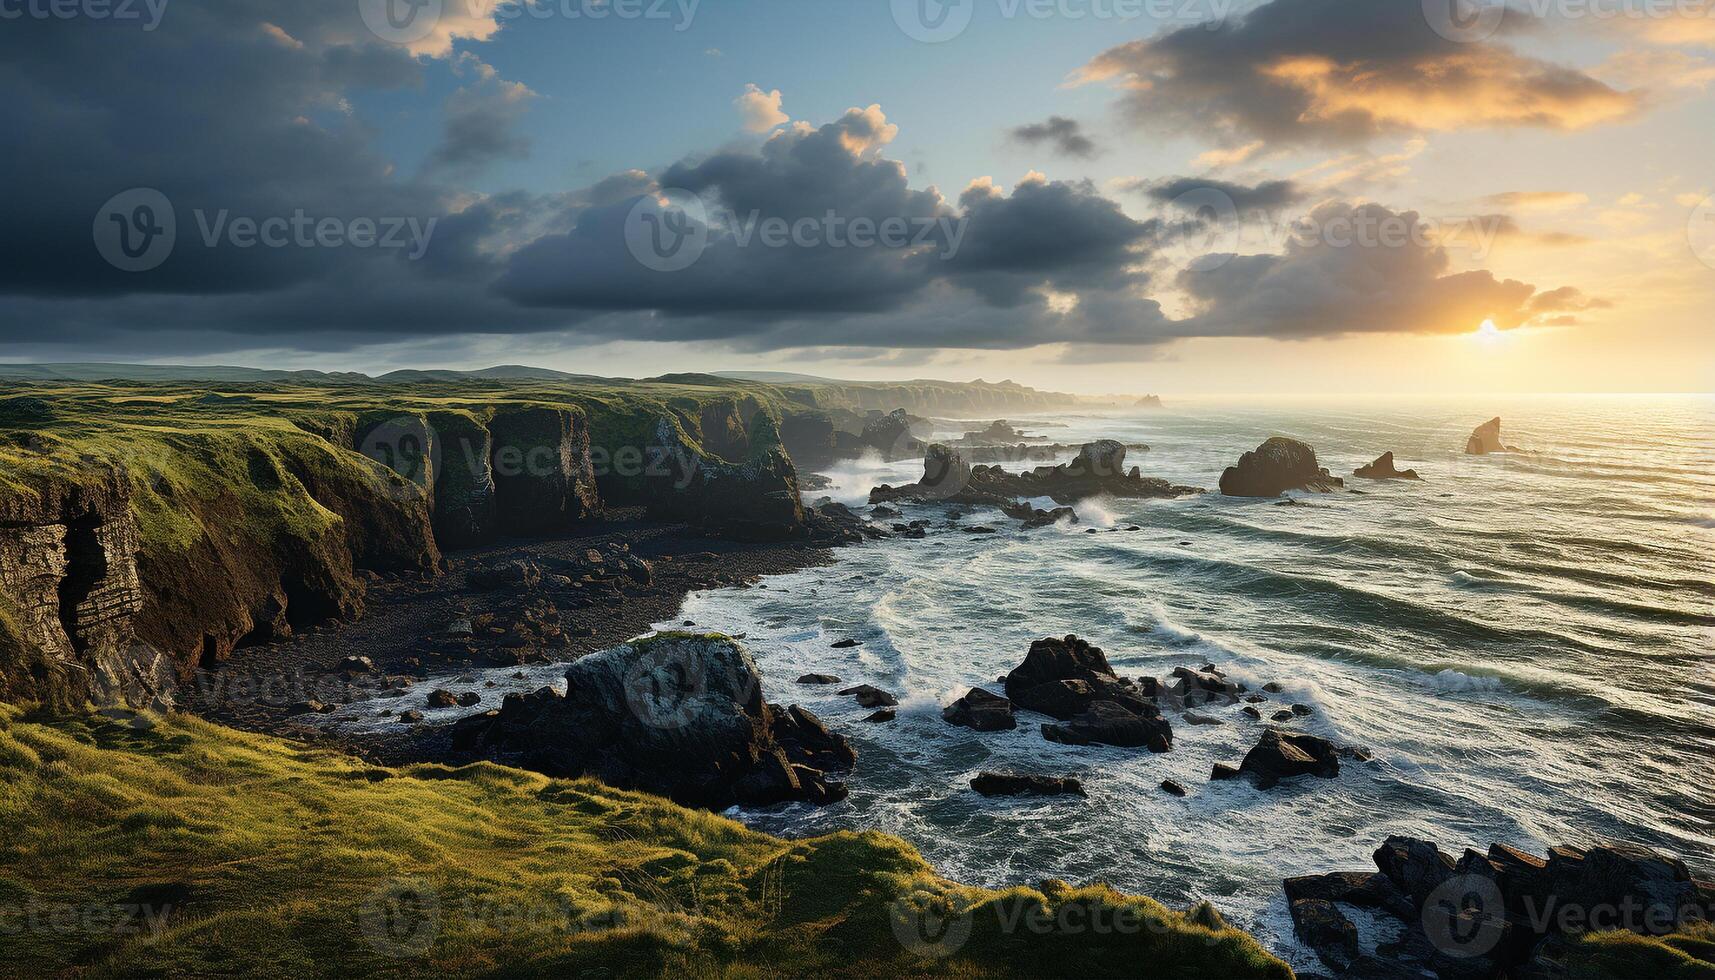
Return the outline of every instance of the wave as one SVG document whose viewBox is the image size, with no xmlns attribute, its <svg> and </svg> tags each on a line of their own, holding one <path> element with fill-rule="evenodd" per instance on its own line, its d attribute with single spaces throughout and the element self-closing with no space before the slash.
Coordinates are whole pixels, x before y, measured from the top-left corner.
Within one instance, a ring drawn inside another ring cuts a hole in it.
<svg viewBox="0 0 1715 980">
<path fill-rule="evenodd" d="M 1501 679 L 1493 676 L 1470 674 L 1447 667 L 1428 677 L 1428 684 L 1436 690 L 1449 693 L 1463 693 L 1477 691 L 1499 691 L 1505 689 L 1505 685 Z"/>
</svg>

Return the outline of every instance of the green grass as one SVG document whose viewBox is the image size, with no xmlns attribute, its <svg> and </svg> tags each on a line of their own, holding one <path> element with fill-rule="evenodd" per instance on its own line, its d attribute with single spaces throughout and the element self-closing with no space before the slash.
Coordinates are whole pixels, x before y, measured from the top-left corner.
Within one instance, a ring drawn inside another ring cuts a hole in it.
<svg viewBox="0 0 1715 980">
<path fill-rule="evenodd" d="M 1692 924 L 1666 937 L 1647 937 L 1628 932 L 1608 932 L 1585 935 L 1573 948 L 1568 960 L 1568 980 L 1715 980 L 1715 927 L 1708 923 Z"/>
<path fill-rule="evenodd" d="M 761 835 L 725 818 L 585 781 L 562 781 L 497 766 L 378 768 L 329 751 L 230 730 L 188 717 L 123 713 L 51 719 L 0 706 L 0 975 L 562 975 L 785 976 L 1149 974 L 1162 977 L 1291 977 L 1287 967 L 1204 907 L 1186 915 L 1100 887 L 980 890 L 945 882 L 903 840 L 876 833 L 844 833 L 794 842 Z M 948 912 L 962 941 L 950 956 L 925 959 L 898 940 L 894 920 L 919 908 Z M 127 918 L 138 905 L 151 908 L 150 918 Z M 1133 923 L 1108 930 L 1076 923 Z"/>
</svg>

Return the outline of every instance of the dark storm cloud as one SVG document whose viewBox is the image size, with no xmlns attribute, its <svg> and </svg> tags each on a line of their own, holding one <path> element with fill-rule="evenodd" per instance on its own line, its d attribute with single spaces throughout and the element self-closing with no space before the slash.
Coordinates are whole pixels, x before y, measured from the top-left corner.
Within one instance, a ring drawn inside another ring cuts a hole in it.
<svg viewBox="0 0 1715 980">
<path fill-rule="evenodd" d="M 808 346 L 1024 348 L 1046 343 L 1140 345 L 1211 333 L 1300 336 L 1366 329 L 1422 330 L 1428 318 L 1397 313 L 1372 320 L 1378 305 L 1430 311 L 1478 297 L 1523 317 L 1563 315 L 1585 302 L 1472 272 L 1460 279 L 1423 255 L 1396 268 L 1379 257 L 1297 255 L 1245 257 L 1187 288 L 1201 311 L 1189 320 L 1169 320 L 1150 291 L 1173 285 L 1148 279 L 1167 236 L 1159 223 L 1134 219 L 1089 183 L 1027 179 L 1007 193 L 978 180 L 953 199 L 909 184 L 903 164 L 884 155 L 896 131 L 878 106 L 853 110 L 824 127 L 790 126 L 759 145 L 694 156 L 654 171 L 630 170 L 569 192 L 476 194 L 461 184 L 475 167 L 523 150 L 517 121 L 531 94 L 474 59 L 453 60 L 450 37 L 437 36 L 413 53 L 374 40 L 350 0 L 176 0 L 161 31 L 146 37 L 118 22 L 19 19 L 0 31 L 0 130 L 16 140 L 0 159 L 9 228 L 0 243 L 0 341 L 13 356 L 154 356 L 248 350 L 337 351 L 393 342 L 444 346 L 478 336 L 554 332 L 572 343 L 608 340 L 716 340 L 748 351 Z M 443 139 L 419 174 L 401 173 L 352 104 L 363 91 L 413 89 L 464 71 L 443 110 Z M 172 254 L 148 271 L 124 272 L 102 259 L 92 230 L 105 201 L 134 187 L 159 190 L 178 219 Z M 633 213 L 667 191 L 695 195 L 715 211 L 706 249 L 689 269 L 663 273 L 640 263 L 627 243 Z M 335 245 L 240 246 L 229 234 L 238 222 L 297 217 L 350 230 L 365 222 L 412 229 L 395 248 Z M 758 222 L 785 222 L 900 223 L 912 233 L 904 246 L 855 247 L 825 238 L 784 248 L 760 245 Z M 1399 274 L 1412 299 L 1400 301 L 1388 276 Z M 460 22 L 461 36 L 483 36 L 481 23 Z M 201 239 L 211 226 L 224 232 L 212 246 Z"/>
<path fill-rule="evenodd" d="M 1305 338 L 1354 333 L 1460 333 L 1472 331 L 1486 319 L 1504 328 L 1521 326 L 1547 314 L 1590 308 L 1592 302 L 1570 287 L 1539 293 L 1534 286 L 1514 280 L 1499 280 L 1487 271 L 1454 272 L 1447 250 L 1434 242 L 1435 235 L 1415 212 L 1395 212 L 1378 205 L 1354 205 L 1335 202 L 1316 207 L 1280 255 L 1241 255 L 1211 269 L 1181 273 L 1178 284 L 1200 305 L 1197 314 L 1174 325 L 1186 336 L 1259 336 Z"/>
<path fill-rule="evenodd" d="M 1251 185 L 1208 178 L 1186 177 L 1171 177 L 1152 181 L 1137 180 L 1125 182 L 1121 189 L 1140 193 L 1154 201 L 1195 208 L 1208 199 L 1202 192 L 1212 191 L 1224 196 L 1239 211 L 1265 210 L 1274 211 L 1303 201 L 1309 193 L 1291 180 L 1270 180 Z"/>
<path fill-rule="evenodd" d="M 1031 146 L 1049 145 L 1055 152 L 1065 156 L 1087 159 L 1097 156 L 1098 150 L 1096 143 L 1082 131 L 1081 124 L 1076 120 L 1055 115 L 1049 117 L 1046 121 L 1017 127 L 1009 133 L 1013 140 Z"/>
<path fill-rule="evenodd" d="M 1431 26 L 1442 0 L 1274 0 L 1235 20 L 1181 28 L 1104 51 L 1073 76 L 1075 82 L 1108 82 L 1121 90 L 1126 117 L 1138 126 L 1178 134 L 1200 135 L 1234 147 L 1260 138 L 1272 144 L 1354 144 L 1382 135 L 1491 126 L 1573 129 L 1630 116 L 1641 104 L 1637 94 L 1617 91 L 1584 72 L 1520 54 L 1498 41 L 1509 33 L 1532 28 L 1528 13 L 1509 11 L 1494 39 L 1459 42 L 1439 33 Z"/>
</svg>

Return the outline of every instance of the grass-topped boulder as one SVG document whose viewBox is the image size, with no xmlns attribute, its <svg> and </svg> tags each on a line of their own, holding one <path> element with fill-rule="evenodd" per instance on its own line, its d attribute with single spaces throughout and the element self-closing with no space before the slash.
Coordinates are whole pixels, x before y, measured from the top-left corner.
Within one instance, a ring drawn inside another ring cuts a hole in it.
<svg viewBox="0 0 1715 980">
<path fill-rule="evenodd" d="M 123 712 L 49 719 L 0 708 L 0 975 L 472 975 L 737 976 L 1048 975 L 1289 978 L 1288 968 L 1205 906 L 1184 914 L 1101 887 L 1073 888 L 1057 883 L 998 892 L 960 886 L 942 879 L 902 840 L 875 832 L 786 841 L 750 831 L 737 822 L 585 780 L 563 781 L 490 764 L 380 768 L 334 753 L 180 717 Z"/>
</svg>

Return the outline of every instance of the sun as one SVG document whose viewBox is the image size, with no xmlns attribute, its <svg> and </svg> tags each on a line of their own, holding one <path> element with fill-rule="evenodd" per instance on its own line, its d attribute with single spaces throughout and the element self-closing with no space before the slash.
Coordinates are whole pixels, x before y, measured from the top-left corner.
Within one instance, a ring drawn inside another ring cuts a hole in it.
<svg viewBox="0 0 1715 980">
<path fill-rule="evenodd" d="M 1492 319 L 1488 319 L 1481 324 L 1477 331 L 1478 335 L 1485 340 L 1499 337 L 1500 331 L 1497 325 Z"/>
</svg>

